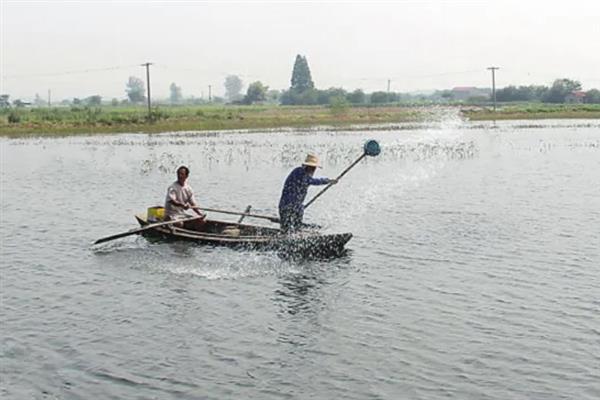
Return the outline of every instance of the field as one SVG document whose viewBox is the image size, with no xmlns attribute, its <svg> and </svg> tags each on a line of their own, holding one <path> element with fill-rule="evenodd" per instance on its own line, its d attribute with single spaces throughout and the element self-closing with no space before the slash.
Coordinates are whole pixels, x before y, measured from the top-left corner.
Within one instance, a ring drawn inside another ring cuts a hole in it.
<svg viewBox="0 0 600 400">
<path fill-rule="evenodd" d="M 461 113 L 467 118 L 471 120 L 516 120 L 539 119 L 600 119 L 600 104 L 553 104 L 531 103 L 500 105 L 495 113 L 491 107 L 464 108 Z"/>
<path fill-rule="evenodd" d="M 501 105 L 495 113 L 489 107 L 467 106 L 411 106 L 405 105 L 383 106 L 278 106 L 274 105 L 248 106 L 205 105 L 201 106 L 161 106 L 153 109 L 151 119 L 144 107 L 92 107 L 18 108 L 0 110 L 0 136 L 9 137 L 40 136 L 60 136 L 103 133 L 193 131 L 249 129 L 269 129 L 291 127 L 331 126 L 340 128 L 356 125 L 413 122 L 433 122 L 444 118 L 449 113 L 460 112 L 464 118 L 472 120 L 566 118 L 600 118 L 600 105 L 564 105 L 518 104 L 514 105 Z"/>
</svg>

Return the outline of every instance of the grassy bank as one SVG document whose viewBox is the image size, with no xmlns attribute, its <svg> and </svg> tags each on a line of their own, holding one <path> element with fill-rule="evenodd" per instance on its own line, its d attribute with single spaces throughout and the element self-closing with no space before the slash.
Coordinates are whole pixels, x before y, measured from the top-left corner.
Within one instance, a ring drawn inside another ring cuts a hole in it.
<svg viewBox="0 0 600 400">
<path fill-rule="evenodd" d="M 0 136 L 9 137 L 40 136 L 62 136 L 83 134 L 137 132 L 150 133 L 157 132 L 250 129 L 270 129 L 286 127 L 307 127 L 323 125 L 338 127 L 346 127 L 352 125 L 412 122 L 434 122 L 445 118 L 449 112 L 454 114 L 460 110 L 464 117 L 474 120 L 561 118 L 600 118 L 600 105 L 523 105 L 501 106 L 495 114 L 490 108 L 455 106 L 395 106 L 361 107 L 289 106 L 283 107 L 271 105 L 261 106 L 229 106 L 159 107 L 153 110 L 152 119 L 148 119 L 147 110 L 142 107 L 69 107 L 6 109 L 0 111 Z"/>
<path fill-rule="evenodd" d="M 274 128 L 287 127 L 306 127 L 322 125 L 341 126 L 360 124 L 425 121 L 432 119 L 432 110 L 424 108 L 400 107 L 348 107 L 336 108 L 315 106 L 305 107 L 283 107 L 271 106 L 207 106 L 185 107 L 160 107 L 153 110 L 152 120 L 148 119 L 147 111 L 142 107 L 133 108 L 113 107 L 83 108 L 36 108 L 2 111 L 0 115 L 0 135 L 9 137 L 22 136 L 61 136 L 73 134 L 112 133 L 125 132 L 144 132 L 191 131 Z"/>
<path fill-rule="evenodd" d="M 600 119 L 600 104 L 537 104 L 525 103 L 523 104 L 500 105 L 495 113 L 490 107 L 472 107 L 461 110 L 462 115 L 468 119 L 476 121 L 493 120 L 521 120 L 544 119 Z"/>
</svg>

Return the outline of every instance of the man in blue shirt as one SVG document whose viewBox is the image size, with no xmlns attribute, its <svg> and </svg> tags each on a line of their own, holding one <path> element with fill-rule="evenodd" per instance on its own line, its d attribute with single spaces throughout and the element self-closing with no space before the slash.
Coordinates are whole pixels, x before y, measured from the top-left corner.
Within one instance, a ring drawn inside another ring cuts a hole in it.
<svg viewBox="0 0 600 400">
<path fill-rule="evenodd" d="M 305 161 L 301 166 L 294 169 L 288 176 L 285 181 L 279 204 L 279 212 L 281 229 L 285 232 L 293 232 L 301 229 L 304 210 L 303 203 L 306 197 L 309 185 L 318 185 L 335 184 L 338 180 L 326 178 L 313 178 L 313 174 L 318 166 L 318 158 L 312 154 L 308 154 Z"/>
</svg>

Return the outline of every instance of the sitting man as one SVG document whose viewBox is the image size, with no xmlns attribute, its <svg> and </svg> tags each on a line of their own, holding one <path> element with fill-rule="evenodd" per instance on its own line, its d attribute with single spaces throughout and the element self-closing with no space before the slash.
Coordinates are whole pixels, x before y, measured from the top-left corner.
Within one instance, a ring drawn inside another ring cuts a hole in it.
<svg viewBox="0 0 600 400">
<path fill-rule="evenodd" d="M 182 222 L 174 223 L 173 226 L 182 227 L 194 230 L 202 230 L 205 220 L 206 215 L 199 210 L 192 188 L 187 183 L 187 179 L 189 175 L 189 168 L 185 166 L 180 166 L 177 170 L 177 181 L 170 185 L 167 191 L 165 203 L 165 221 L 182 219 Z M 191 216 L 184 211 L 191 208 L 202 218 L 189 221 L 183 221 Z"/>
<path fill-rule="evenodd" d="M 318 158 L 312 154 L 308 154 L 304 163 L 300 166 L 291 171 L 285 181 L 279 204 L 279 212 L 281 229 L 287 233 L 295 232 L 302 227 L 302 223 L 304 211 L 304 207 L 303 203 L 305 199 L 309 185 L 318 185 L 335 184 L 338 180 L 326 178 L 313 178 L 314 172 L 318 166 Z"/>
</svg>

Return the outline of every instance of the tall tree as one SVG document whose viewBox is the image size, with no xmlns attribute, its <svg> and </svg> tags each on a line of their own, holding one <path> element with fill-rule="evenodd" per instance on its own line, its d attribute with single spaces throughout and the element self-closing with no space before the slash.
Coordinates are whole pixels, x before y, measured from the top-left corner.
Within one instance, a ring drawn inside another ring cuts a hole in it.
<svg viewBox="0 0 600 400">
<path fill-rule="evenodd" d="M 173 104 L 178 104 L 181 102 L 182 98 L 182 90 L 180 86 L 177 86 L 173 81 L 170 86 L 170 102 Z"/>
<path fill-rule="evenodd" d="M 314 83 L 312 80 L 310 69 L 307 62 L 306 57 L 297 54 L 292 73 L 291 84 L 291 89 L 296 92 L 301 93 L 309 89 L 314 89 Z"/>
<path fill-rule="evenodd" d="M 128 97 L 131 102 L 136 103 L 141 102 L 145 100 L 145 86 L 143 81 L 139 78 L 132 76 L 130 76 L 126 85 L 126 92 Z"/>
<path fill-rule="evenodd" d="M 568 95 L 575 91 L 581 90 L 581 83 L 577 81 L 563 78 L 564 79 L 556 79 L 551 87 L 544 97 L 544 102 L 555 103 L 563 103 Z"/>
<path fill-rule="evenodd" d="M 231 101 L 239 100 L 241 97 L 241 92 L 243 85 L 242 80 L 236 75 L 230 75 L 226 77 L 224 85 L 226 90 L 226 94 L 225 95 L 228 100 Z"/>
</svg>

